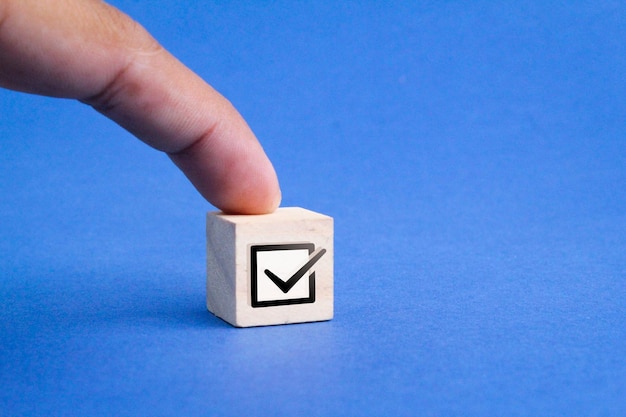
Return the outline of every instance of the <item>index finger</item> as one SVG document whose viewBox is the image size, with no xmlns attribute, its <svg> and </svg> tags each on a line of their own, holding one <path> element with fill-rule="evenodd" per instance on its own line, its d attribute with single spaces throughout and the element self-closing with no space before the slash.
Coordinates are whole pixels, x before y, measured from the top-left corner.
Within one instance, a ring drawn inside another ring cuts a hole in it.
<svg viewBox="0 0 626 417">
<path fill-rule="evenodd" d="M 0 0 L 0 86 L 38 94 L 79 99 L 110 118 L 150 145 L 168 154 L 205 198 L 222 210 L 234 213 L 264 213 L 273 211 L 280 203 L 280 192 L 275 172 L 257 139 L 241 116 L 227 100 L 165 50 L 138 24 L 115 8 L 97 0 Z"/>
</svg>

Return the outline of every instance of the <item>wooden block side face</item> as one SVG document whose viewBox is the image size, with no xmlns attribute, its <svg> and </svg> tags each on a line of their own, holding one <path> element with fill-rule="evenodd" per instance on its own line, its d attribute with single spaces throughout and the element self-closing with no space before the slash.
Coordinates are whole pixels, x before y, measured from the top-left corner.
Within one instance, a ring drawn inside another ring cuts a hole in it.
<svg viewBox="0 0 626 417">
<path fill-rule="evenodd" d="M 220 218 L 213 213 L 208 213 L 207 218 L 207 279 L 206 283 L 207 297 L 207 307 L 212 313 L 230 323 L 234 323 L 236 319 L 235 276 L 236 272 L 235 247 L 235 228 L 233 224 Z"/>
<path fill-rule="evenodd" d="M 207 218 L 207 257 L 208 261 L 207 298 L 209 310 L 233 325 L 239 327 L 246 327 L 329 320 L 333 317 L 333 266 L 334 260 L 333 231 L 333 218 L 299 208 L 283 208 L 270 215 L 254 216 L 236 216 L 210 213 Z"/>
<path fill-rule="evenodd" d="M 333 316 L 333 219 L 324 215 L 317 218 L 279 218 L 274 222 L 237 224 L 236 229 L 236 326 L 243 327 L 330 320 Z"/>
</svg>

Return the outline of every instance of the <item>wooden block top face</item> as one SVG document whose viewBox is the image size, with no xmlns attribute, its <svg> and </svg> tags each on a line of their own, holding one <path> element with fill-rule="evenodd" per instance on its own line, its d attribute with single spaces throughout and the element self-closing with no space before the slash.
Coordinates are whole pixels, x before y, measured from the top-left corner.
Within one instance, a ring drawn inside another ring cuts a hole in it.
<svg viewBox="0 0 626 417">
<path fill-rule="evenodd" d="M 331 217 L 302 208 L 296 207 L 285 207 L 277 209 L 274 213 L 261 215 L 231 215 L 218 212 L 209 213 L 209 216 L 214 216 L 219 219 L 238 225 L 255 224 L 280 223 L 296 221 L 317 220 L 327 219 L 332 221 Z"/>
<path fill-rule="evenodd" d="M 333 221 L 331 217 L 300 208 L 282 208 L 269 215 L 227 215 L 219 213 L 209 213 L 207 219 L 207 252 L 208 256 L 207 299 L 209 310 L 235 326 L 244 327 L 328 320 L 333 317 Z"/>
</svg>

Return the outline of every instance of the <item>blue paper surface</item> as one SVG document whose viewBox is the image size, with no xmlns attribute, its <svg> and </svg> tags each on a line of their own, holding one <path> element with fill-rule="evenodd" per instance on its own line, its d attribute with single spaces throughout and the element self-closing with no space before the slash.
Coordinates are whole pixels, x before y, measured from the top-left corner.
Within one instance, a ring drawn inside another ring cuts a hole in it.
<svg viewBox="0 0 626 417">
<path fill-rule="evenodd" d="M 140 21 L 161 43 L 232 101 L 252 126 L 278 171 L 286 206 L 301 206 L 335 217 L 335 319 L 331 322 L 236 330 L 210 314 L 205 307 L 205 211 L 212 210 L 168 159 L 80 103 L 0 91 L 0 415 L 309 415 L 486 415 L 535 416 L 588 415 L 623 416 L 626 412 L 626 93 L 625 6 L 619 2 L 391 2 L 200 2 L 119 0 L 112 3 Z"/>
</svg>

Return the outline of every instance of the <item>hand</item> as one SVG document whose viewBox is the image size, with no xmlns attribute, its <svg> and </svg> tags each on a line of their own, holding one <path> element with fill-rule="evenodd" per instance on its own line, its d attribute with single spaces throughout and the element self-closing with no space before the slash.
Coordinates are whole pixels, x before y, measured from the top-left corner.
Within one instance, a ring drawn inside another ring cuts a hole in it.
<svg viewBox="0 0 626 417">
<path fill-rule="evenodd" d="M 248 214 L 273 212 L 280 203 L 280 191 L 274 169 L 259 143 L 244 120 L 229 102 L 159 45 L 140 25 L 116 9 L 98 0 L 0 0 L 0 86 L 30 93 L 77 99 L 110 118 L 149 145 L 166 153 L 208 201 L 226 212 Z"/>
</svg>

